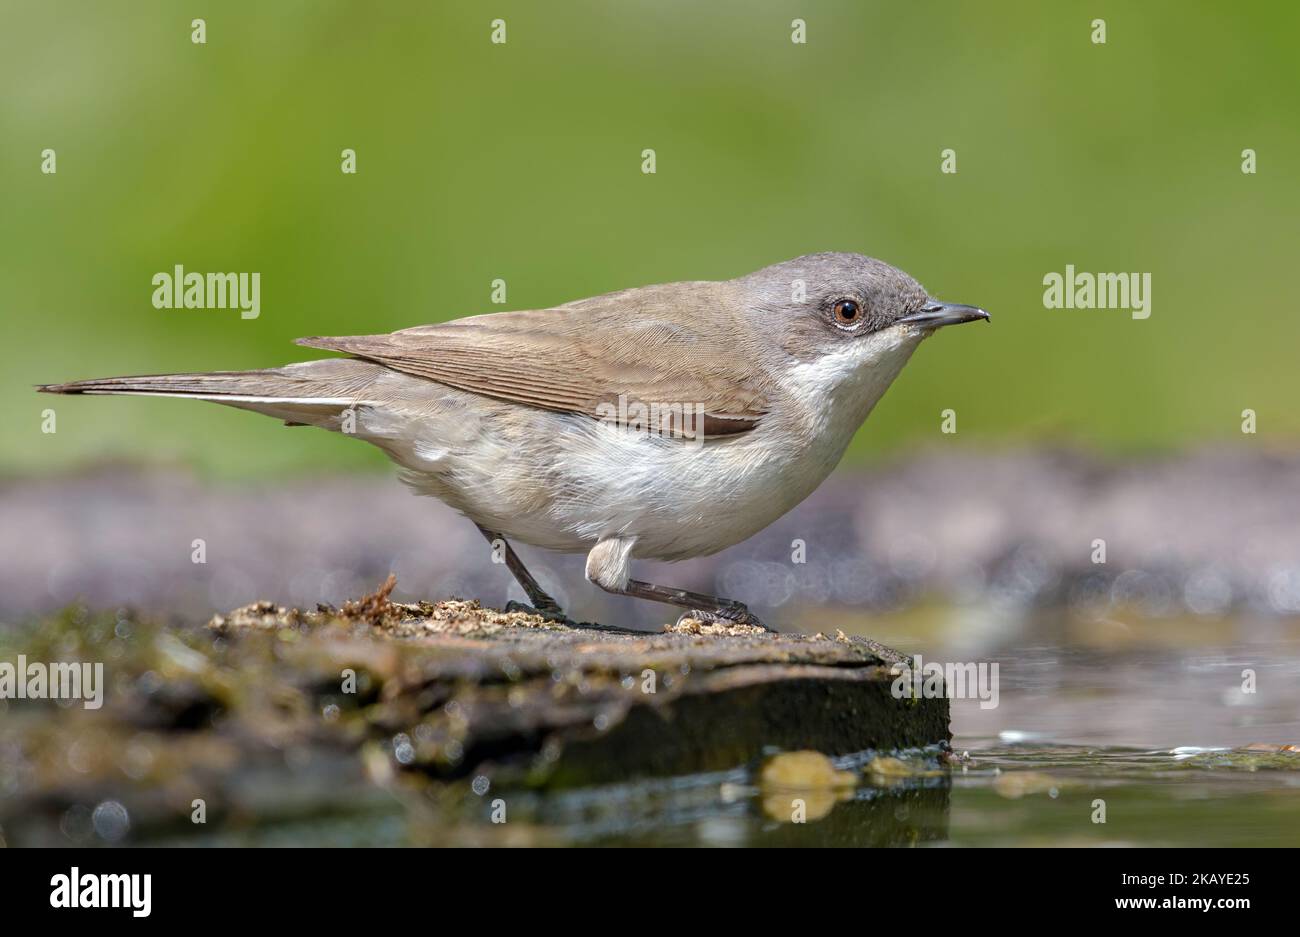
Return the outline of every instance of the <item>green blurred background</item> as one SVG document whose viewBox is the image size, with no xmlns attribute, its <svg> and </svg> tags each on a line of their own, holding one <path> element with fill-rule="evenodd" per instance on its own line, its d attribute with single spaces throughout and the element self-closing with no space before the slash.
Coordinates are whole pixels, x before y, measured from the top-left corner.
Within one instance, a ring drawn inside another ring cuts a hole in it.
<svg viewBox="0 0 1300 937">
<path fill-rule="evenodd" d="M 727 278 L 800 254 L 828 249 L 866 252 L 906 268 L 938 296 L 990 308 L 994 325 L 946 332 L 922 350 L 854 443 L 858 460 L 927 441 L 945 445 L 1068 442 L 1130 452 L 1241 438 L 1240 411 L 1259 412 L 1259 445 L 1292 445 L 1300 433 L 1294 276 L 1300 193 L 1296 180 L 1299 5 L 1169 2 L 580 2 L 406 3 L 282 2 L 3 2 L 0 26 L 0 389 L 0 472 L 19 473 L 117 458 L 182 461 L 227 476 L 383 466 L 379 452 L 226 408 L 181 401 L 38 398 L 30 384 L 117 374 L 272 366 L 311 355 L 289 344 L 297 335 L 370 333 L 491 310 L 490 281 L 507 280 L 510 308 L 541 307 L 624 287 L 678 279 Z M 1152 318 L 1134 322 L 1125 311 L 1043 309 L 1043 275 L 1069 264 L 1081 270 L 1151 272 Z M 245 322 L 235 310 L 154 310 L 151 277 L 180 263 L 192 271 L 260 271 L 262 316 Z M 958 436 L 939 435 L 941 409 L 958 410 Z M 41 410 L 57 407 L 58 434 L 40 433 Z M 191 18 L 207 19 L 207 45 L 190 43 Z M 357 150 L 359 173 L 340 173 L 341 149 Z M 942 149 L 957 150 L 958 174 L 939 173 Z M 488 42 L 493 18 L 508 21 L 506 45 Z M 792 18 L 807 20 L 807 45 L 790 43 Z M 658 174 L 641 174 L 642 149 L 657 150 Z M 57 150 L 57 175 L 40 173 L 40 152 Z M 1258 174 L 1241 173 L 1241 150 L 1258 151 Z M 1107 19 L 1107 44 L 1089 41 L 1093 18 Z"/>
</svg>

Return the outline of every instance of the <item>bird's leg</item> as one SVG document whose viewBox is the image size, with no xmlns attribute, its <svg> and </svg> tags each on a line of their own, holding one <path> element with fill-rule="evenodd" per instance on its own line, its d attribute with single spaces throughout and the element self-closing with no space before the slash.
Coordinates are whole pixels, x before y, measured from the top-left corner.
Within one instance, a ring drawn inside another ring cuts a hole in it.
<svg viewBox="0 0 1300 937">
<path fill-rule="evenodd" d="M 527 595 L 531 604 L 530 610 L 545 618 L 561 621 L 568 620 L 556 601 L 545 592 L 537 581 L 527 569 L 509 544 L 501 534 L 477 524 L 475 525 L 494 548 L 499 541 L 503 546 L 505 564 Z M 508 602 L 506 611 L 512 610 Z"/>
<path fill-rule="evenodd" d="M 689 610 L 679 617 L 678 622 L 688 618 L 710 622 L 726 622 L 753 625 L 769 631 L 775 631 L 755 616 L 742 602 L 693 591 L 662 586 L 642 581 L 629 579 L 620 594 L 674 605 Z"/>
<path fill-rule="evenodd" d="M 614 537 L 600 540 L 588 554 L 586 565 L 586 578 L 609 593 L 650 600 L 689 609 L 678 621 L 688 618 L 712 622 L 729 622 L 753 625 L 772 631 L 740 602 L 702 593 L 667 587 L 632 579 L 628 576 L 635 537 Z"/>
</svg>

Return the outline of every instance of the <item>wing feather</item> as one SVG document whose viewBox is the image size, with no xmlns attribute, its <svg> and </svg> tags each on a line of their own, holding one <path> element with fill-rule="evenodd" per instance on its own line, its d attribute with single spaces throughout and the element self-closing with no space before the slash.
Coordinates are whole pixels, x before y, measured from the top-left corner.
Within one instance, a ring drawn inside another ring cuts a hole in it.
<svg viewBox="0 0 1300 937">
<path fill-rule="evenodd" d="M 753 428 L 767 411 L 767 395 L 736 347 L 719 330 L 690 329 L 671 318 L 670 297 L 643 298 L 628 309 L 629 291 L 546 310 L 496 313 L 376 335 L 302 338 L 299 345 L 336 351 L 462 390 L 524 405 L 599 418 L 623 398 L 627 406 L 657 404 L 664 414 L 674 405 L 703 408 L 705 436 L 740 434 Z M 698 286 L 703 284 L 673 284 L 668 287 Z"/>
</svg>

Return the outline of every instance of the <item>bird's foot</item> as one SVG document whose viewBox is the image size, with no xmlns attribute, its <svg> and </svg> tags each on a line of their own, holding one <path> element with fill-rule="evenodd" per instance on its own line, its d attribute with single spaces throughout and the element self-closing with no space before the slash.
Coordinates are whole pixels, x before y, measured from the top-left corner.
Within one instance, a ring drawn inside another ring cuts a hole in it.
<svg viewBox="0 0 1300 937">
<path fill-rule="evenodd" d="M 502 610 L 508 613 L 513 612 L 519 612 L 540 617 L 548 621 L 559 623 L 569 623 L 568 617 L 558 605 L 553 603 L 547 604 L 540 603 L 535 607 L 510 599 Z"/>
<path fill-rule="evenodd" d="M 718 611 L 706 610 L 691 610 L 682 614 L 677 621 L 677 625 L 687 620 L 694 620 L 707 623 L 734 624 L 741 624 L 757 627 L 769 632 L 777 633 L 775 629 L 767 625 L 751 612 L 742 603 L 734 602 Z"/>
</svg>

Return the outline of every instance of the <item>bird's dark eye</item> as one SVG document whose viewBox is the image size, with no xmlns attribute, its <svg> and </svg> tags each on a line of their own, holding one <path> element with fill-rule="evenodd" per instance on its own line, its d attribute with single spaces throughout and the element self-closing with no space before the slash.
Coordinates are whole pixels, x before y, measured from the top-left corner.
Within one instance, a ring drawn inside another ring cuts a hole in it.
<svg viewBox="0 0 1300 937">
<path fill-rule="evenodd" d="M 861 316 L 860 307 L 856 301 L 845 299 L 836 302 L 833 308 L 833 316 L 836 324 L 845 327 L 856 325 Z"/>
</svg>

